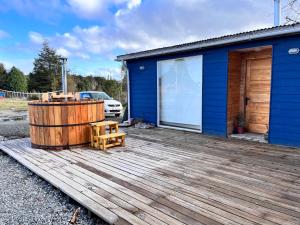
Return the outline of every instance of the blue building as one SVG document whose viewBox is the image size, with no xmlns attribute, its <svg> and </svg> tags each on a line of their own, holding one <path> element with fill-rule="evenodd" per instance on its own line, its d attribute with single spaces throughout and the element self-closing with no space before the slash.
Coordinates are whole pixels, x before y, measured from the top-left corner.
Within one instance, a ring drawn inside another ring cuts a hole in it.
<svg viewBox="0 0 300 225">
<path fill-rule="evenodd" d="M 214 135 L 226 137 L 236 132 L 243 132 L 243 127 L 248 133 L 268 134 L 268 143 L 300 147 L 300 141 L 300 24 L 294 24 L 258 30 L 231 35 L 178 45 L 123 55 L 117 57 L 117 61 L 125 61 L 128 69 L 129 109 L 129 116 L 133 118 L 142 118 L 161 127 L 188 130 L 210 135 Z"/>
</svg>

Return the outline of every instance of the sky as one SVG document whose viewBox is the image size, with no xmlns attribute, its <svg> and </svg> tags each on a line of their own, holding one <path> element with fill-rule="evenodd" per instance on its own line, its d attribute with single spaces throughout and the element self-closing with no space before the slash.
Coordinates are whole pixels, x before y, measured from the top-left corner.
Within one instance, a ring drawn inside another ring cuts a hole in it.
<svg viewBox="0 0 300 225">
<path fill-rule="evenodd" d="M 36 58 L 44 40 L 49 42 L 50 46 L 56 49 L 57 53 L 68 58 L 68 68 L 71 72 L 84 75 L 110 76 L 120 80 L 120 63 L 114 61 L 117 55 L 193 41 L 228 34 L 273 26 L 273 0 L 132 0 L 0 0 L 0 61 L 8 69 L 13 65 L 19 68 L 27 74 L 32 71 L 34 58 Z"/>
</svg>

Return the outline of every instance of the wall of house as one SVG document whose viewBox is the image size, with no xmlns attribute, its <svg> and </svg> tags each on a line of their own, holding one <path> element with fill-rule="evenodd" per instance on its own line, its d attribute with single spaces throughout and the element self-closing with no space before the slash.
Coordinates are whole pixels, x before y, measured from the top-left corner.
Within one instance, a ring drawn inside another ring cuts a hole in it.
<svg viewBox="0 0 300 225">
<path fill-rule="evenodd" d="M 226 129 L 227 82 L 227 64 L 228 60 L 227 55 L 227 49 L 223 48 L 209 51 L 196 51 L 168 56 L 134 60 L 128 61 L 127 64 L 129 73 L 130 91 L 130 98 L 131 118 L 143 118 L 145 121 L 157 124 L 157 61 L 180 57 L 184 57 L 202 54 L 203 56 L 203 100 L 202 125 L 203 133 L 213 135 L 226 136 Z"/>
<path fill-rule="evenodd" d="M 232 134 L 233 130 L 233 126 L 234 122 L 241 111 L 240 109 L 240 105 L 241 83 L 241 70 L 242 66 L 241 53 L 237 52 L 231 52 L 229 53 L 228 74 L 228 85 L 227 106 L 227 132 L 228 134 Z"/>
<path fill-rule="evenodd" d="M 273 69 L 271 85 L 271 102 L 270 125 L 269 143 L 287 145 L 300 147 L 300 55 L 289 55 L 287 51 L 291 48 L 300 48 L 300 39 L 299 36 L 296 38 L 291 38 L 276 42 L 273 47 Z"/>
<path fill-rule="evenodd" d="M 145 60 L 139 60 L 128 63 L 129 76 L 130 90 L 130 116 L 133 118 L 141 118 L 148 122 L 156 124 L 157 120 L 157 85 L 156 68 L 157 70 L 156 62 L 152 59 Z M 144 69 L 139 68 L 143 65 Z"/>
<path fill-rule="evenodd" d="M 300 146 L 300 55 L 289 55 L 287 51 L 291 48 L 300 48 L 300 37 L 294 37 L 286 37 L 270 40 L 247 42 L 247 43 L 212 49 L 201 51 L 196 51 L 170 55 L 162 57 L 155 57 L 136 60 L 129 60 L 127 63 L 130 76 L 130 91 L 131 117 L 138 118 L 142 118 L 146 121 L 151 122 L 156 124 L 157 120 L 157 61 L 167 59 L 203 54 L 203 133 L 211 135 L 227 136 L 227 99 L 228 65 L 228 52 L 238 49 L 269 45 L 273 45 L 273 56 L 271 94 L 270 127 L 269 140 L 270 143 L 294 146 Z"/>
</svg>

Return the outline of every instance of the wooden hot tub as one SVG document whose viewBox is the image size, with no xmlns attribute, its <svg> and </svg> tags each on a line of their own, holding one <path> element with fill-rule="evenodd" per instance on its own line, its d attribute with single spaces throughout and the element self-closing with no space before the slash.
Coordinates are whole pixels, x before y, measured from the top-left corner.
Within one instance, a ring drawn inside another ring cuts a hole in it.
<svg viewBox="0 0 300 225">
<path fill-rule="evenodd" d="M 48 102 L 34 101 L 28 103 L 29 113 L 29 120 L 31 141 L 32 147 L 46 149 L 66 149 L 73 146 L 90 144 L 90 130 L 89 123 L 103 121 L 105 118 L 103 100 L 98 101 L 80 101 L 58 102 Z"/>
</svg>

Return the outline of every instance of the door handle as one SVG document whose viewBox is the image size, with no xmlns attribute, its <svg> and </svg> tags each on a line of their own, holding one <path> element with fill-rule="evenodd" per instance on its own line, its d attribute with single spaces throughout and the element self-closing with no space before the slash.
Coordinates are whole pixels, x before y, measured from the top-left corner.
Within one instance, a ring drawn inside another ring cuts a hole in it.
<svg viewBox="0 0 300 225">
<path fill-rule="evenodd" d="M 246 107 L 248 105 L 248 101 L 251 99 L 248 97 L 247 97 L 245 99 L 245 103 Z"/>
</svg>

